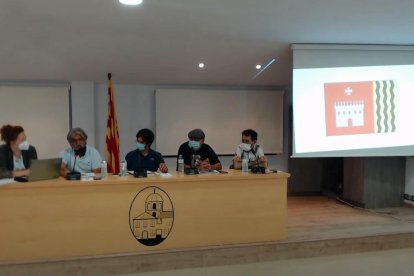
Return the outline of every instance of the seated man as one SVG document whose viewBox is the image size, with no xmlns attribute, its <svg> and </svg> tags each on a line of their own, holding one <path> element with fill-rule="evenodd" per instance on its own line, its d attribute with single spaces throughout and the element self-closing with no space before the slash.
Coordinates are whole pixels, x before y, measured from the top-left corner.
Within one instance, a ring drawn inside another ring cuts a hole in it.
<svg viewBox="0 0 414 276">
<path fill-rule="evenodd" d="M 140 129 L 136 135 L 137 143 L 137 149 L 130 152 L 126 155 L 125 159 L 127 163 L 127 169 L 133 171 L 143 171 L 141 170 L 150 171 L 157 171 L 158 169 L 163 173 L 168 173 L 168 168 L 164 161 L 162 155 L 158 152 L 151 149 L 151 146 L 154 140 L 154 135 L 152 131 L 148 129 Z"/>
<path fill-rule="evenodd" d="M 101 173 L 101 164 L 102 160 L 100 155 L 98 151 L 94 148 L 87 145 L 87 139 L 88 137 L 84 130 L 80 128 L 72 128 L 67 135 L 67 139 L 71 147 L 64 150 L 60 155 L 62 159 L 62 163 L 60 172 L 61 176 L 66 177 L 69 172 L 88 173 L 92 172 L 97 173 Z"/>
<path fill-rule="evenodd" d="M 236 155 L 233 159 L 234 163 L 234 169 L 242 169 L 242 159 L 246 157 L 249 159 L 249 169 L 251 166 L 258 165 L 267 168 L 267 159 L 264 154 L 263 150 L 261 146 L 257 144 L 257 140 L 258 136 L 257 132 L 251 129 L 247 129 L 242 132 L 242 143 L 236 149 Z"/>
<path fill-rule="evenodd" d="M 188 133 L 189 141 L 184 143 L 179 147 L 178 156 L 182 155 L 184 160 L 184 168 L 196 168 L 200 171 L 217 170 L 221 170 L 222 166 L 216 154 L 212 148 L 208 144 L 204 143 L 205 139 L 205 133 L 200 129 L 194 129 Z M 178 165 L 178 159 L 177 162 Z"/>
</svg>

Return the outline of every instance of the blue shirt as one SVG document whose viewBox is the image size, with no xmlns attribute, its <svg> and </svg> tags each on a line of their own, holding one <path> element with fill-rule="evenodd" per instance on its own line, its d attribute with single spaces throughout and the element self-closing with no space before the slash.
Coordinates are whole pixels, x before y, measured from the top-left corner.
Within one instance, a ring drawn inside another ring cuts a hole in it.
<svg viewBox="0 0 414 276">
<path fill-rule="evenodd" d="M 157 171 L 161 163 L 165 163 L 163 158 L 161 154 L 151 149 L 150 148 L 148 153 L 145 157 L 141 151 L 137 149 L 128 153 L 125 158 L 125 159 L 127 163 L 127 167 L 129 171 L 138 171 L 142 170 L 153 171 Z"/>
<path fill-rule="evenodd" d="M 74 171 L 82 173 L 86 173 L 93 172 L 93 170 L 100 168 L 102 160 L 100 154 L 96 149 L 92 147 L 86 146 L 86 151 L 84 156 L 76 158 L 76 164 L 75 161 L 75 154 L 73 148 L 68 148 L 63 151 L 60 155 L 62 161 L 66 166 L 69 171 Z"/>
</svg>

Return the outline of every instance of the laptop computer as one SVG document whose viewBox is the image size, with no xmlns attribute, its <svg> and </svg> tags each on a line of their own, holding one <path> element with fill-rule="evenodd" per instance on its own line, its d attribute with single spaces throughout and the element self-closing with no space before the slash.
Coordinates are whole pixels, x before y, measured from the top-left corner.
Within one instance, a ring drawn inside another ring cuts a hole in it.
<svg viewBox="0 0 414 276">
<path fill-rule="evenodd" d="M 59 177 L 62 159 L 60 158 L 52 158 L 50 159 L 46 159 L 32 160 L 30 168 L 30 174 L 28 178 L 28 182 L 43 180 L 53 179 Z"/>
</svg>

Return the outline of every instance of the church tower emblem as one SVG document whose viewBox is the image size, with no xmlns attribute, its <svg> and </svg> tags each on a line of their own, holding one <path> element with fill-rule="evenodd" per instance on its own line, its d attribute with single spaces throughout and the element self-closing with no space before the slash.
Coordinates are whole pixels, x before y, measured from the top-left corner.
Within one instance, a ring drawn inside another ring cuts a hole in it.
<svg viewBox="0 0 414 276">
<path fill-rule="evenodd" d="M 151 186 L 146 188 L 145 188 L 138 193 L 133 200 L 130 207 L 129 218 L 130 230 L 136 240 L 143 245 L 148 246 L 155 246 L 163 242 L 169 235 L 172 229 L 174 218 L 174 211 L 171 199 L 165 191 L 155 186 Z"/>
</svg>

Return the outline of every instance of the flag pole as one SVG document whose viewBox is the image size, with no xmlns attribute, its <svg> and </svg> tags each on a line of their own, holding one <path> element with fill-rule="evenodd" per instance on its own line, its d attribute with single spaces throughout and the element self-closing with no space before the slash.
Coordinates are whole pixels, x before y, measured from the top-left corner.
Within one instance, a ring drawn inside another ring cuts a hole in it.
<svg viewBox="0 0 414 276">
<path fill-rule="evenodd" d="M 120 161 L 119 138 L 118 126 L 117 122 L 115 108 L 114 92 L 112 86 L 112 79 L 111 81 L 112 74 L 108 72 L 108 116 L 107 120 L 106 143 L 106 149 L 105 156 L 107 160 L 108 168 L 108 172 L 118 174 L 120 169 Z"/>
</svg>

